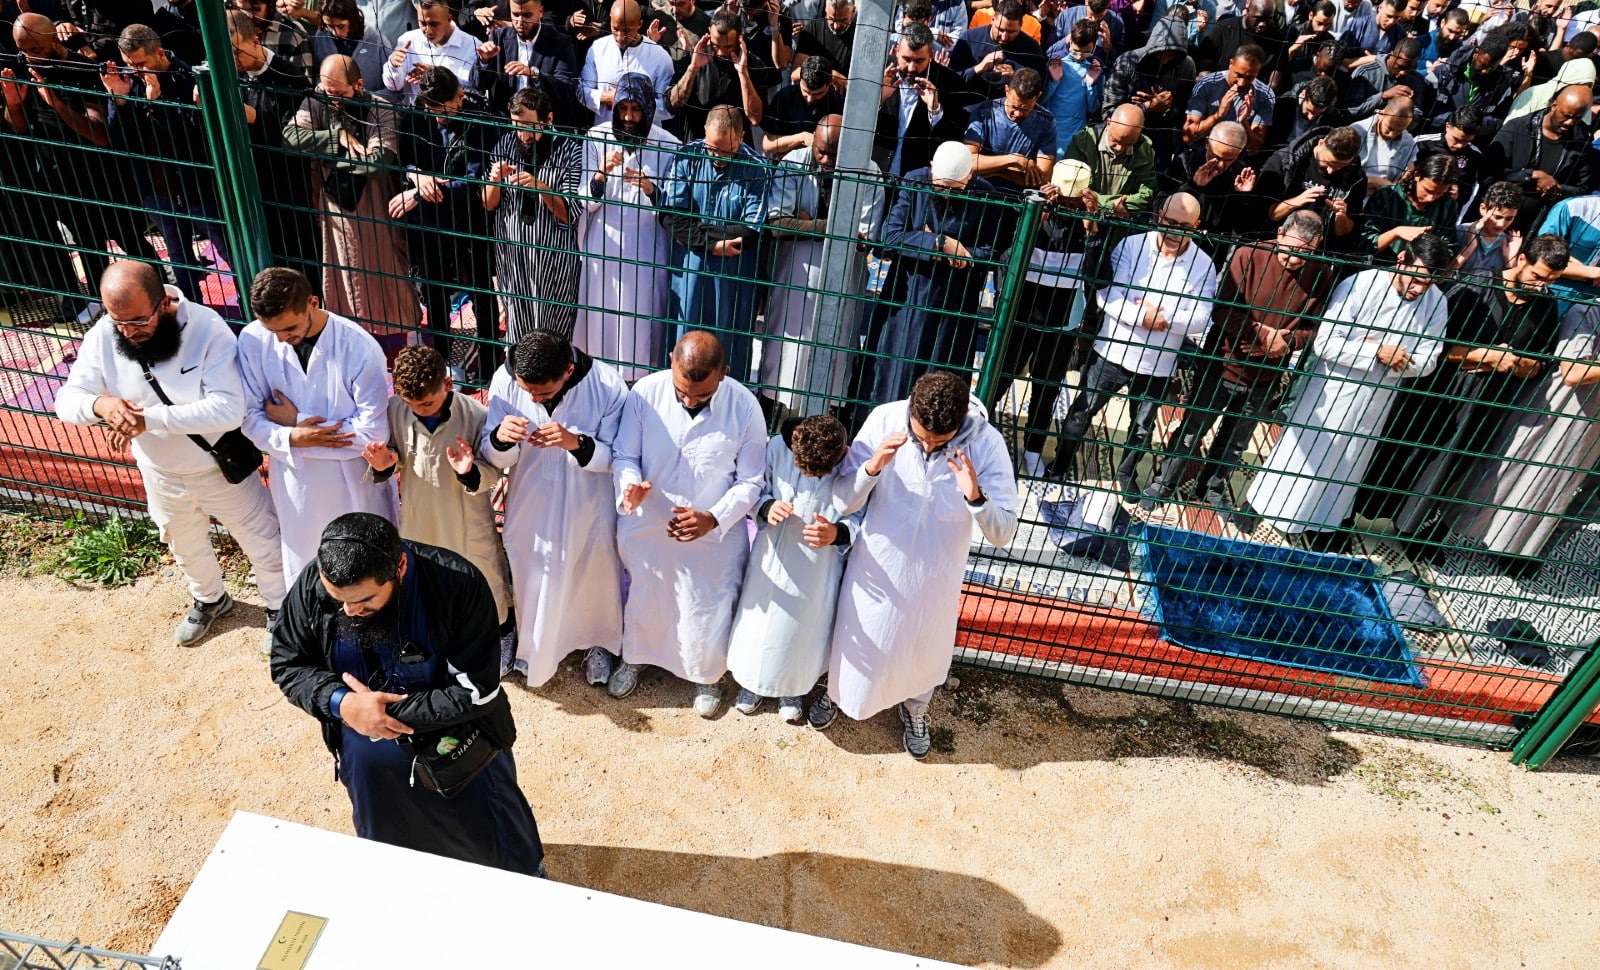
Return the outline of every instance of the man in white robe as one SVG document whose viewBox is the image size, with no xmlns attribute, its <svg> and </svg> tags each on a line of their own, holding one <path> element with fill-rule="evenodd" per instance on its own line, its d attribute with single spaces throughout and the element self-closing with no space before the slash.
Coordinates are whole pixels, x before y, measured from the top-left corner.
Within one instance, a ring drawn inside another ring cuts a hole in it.
<svg viewBox="0 0 1600 970">
<path fill-rule="evenodd" d="M 553 676 L 565 655 L 587 648 L 586 669 L 590 684 L 606 685 L 623 641 L 621 566 L 617 552 L 615 494 L 612 481 L 613 447 L 629 389 L 615 369 L 578 349 L 556 331 L 535 330 L 523 337 L 493 377 L 481 454 L 509 476 L 505 507 L 505 544 L 511 567 L 519 627 L 516 666 L 524 671 L 528 688 L 540 687 Z"/>
<path fill-rule="evenodd" d="M 898 705 L 906 751 L 920 760 L 931 750 L 928 710 L 934 690 L 945 681 L 953 656 L 962 584 L 975 523 L 987 542 L 1000 548 L 1010 543 L 1017 528 L 1019 503 L 1010 451 L 963 376 L 936 371 L 917 379 L 910 398 L 873 409 L 840 469 L 838 492 L 847 510 L 866 509 L 844 572 L 834 625 L 827 692 L 813 703 L 807 719 L 818 731 L 830 726 L 840 710 L 853 719 L 865 719 Z"/>
<path fill-rule="evenodd" d="M 238 336 L 238 355 L 245 396 L 244 433 L 267 454 L 271 497 L 281 525 L 283 566 L 290 583 L 315 557 L 323 529 L 335 518 L 349 512 L 368 512 L 396 520 L 394 485 L 375 488 L 367 478 L 366 446 L 389 441 L 387 377 L 384 354 L 376 340 L 356 323 L 323 310 L 304 276 L 294 270 L 274 267 L 261 272 L 251 284 L 250 306 L 258 316 Z"/>
<path fill-rule="evenodd" d="M 617 363 L 623 377 L 631 382 L 656 369 L 663 350 L 660 338 L 669 292 L 670 236 L 658 220 L 655 205 L 659 197 L 658 181 L 667 175 L 680 140 L 655 123 L 656 91 L 647 75 L 630 72 L 616 82 L 614 117 L 592 129 L 584 145 L 584 158 L 580 189 L 581 220 L 578 234 L 585 257 L 579 284 L 578 311 L 574 342 L 592 356 Z"/>
<path fill-rule="evenodd" d="M 1248 489 L 1246 507 L 1228 518 L 1241 532 L 1252 533 L 1261 517 L 1286 534 L 1315 533 L 1306 537 L 1307 546 L 1324 551 L 1341 551 L 1345 533 L 1338 531 L 1352 515 L 1355 499 L 1401 381 L 1430 374 L 1442 352 L 1448 313 L 1445 296 L 1432 284 L 1451 259 L 1447 247 L 1436 234 L 1426 233 L 1409 242 L 1394 269 L 1371 269 L 1346 279 L 1333 292 L 1313 344 L 1316 359 L 1305 385 L 1283 424 L 1285 430 Z"/>
<path fill-rule="evenodd" d="M 774 388 L 777 401 L 792 410 L 808 410 L 801 404 L 808 393 L 826 395 L 836 403 L 845 396 L 853 346 L 835 349 L 812 346 L 816 338 L 815 314 L 816 294 L 826 286 L 823 262 L 830 204 L 839 186 L 832 181 L 843 117 L 836 114 L 823 117 L 814 131 L 812 143 L 784 155 L 782 177 L 774 179 L 769 192 L 769 226 L 779 237 L 775 279 L 766 313 L 766 336 L 761 356 L 760 383 Z M 875 180 L 861 183 L 855 230 L 861 240 L 876 241 L 884 217 L 884 192 Z M 837 332 L 850 338 L 858 332 L 856 300 L 843 302 L 849 318 L 839 323 Z M 810 387 L 813 373 L 830 373 L 832 382 L 824 386 Z M 869 174 L 878 175 L 877 165 L 868 160 Z"/>
<path fill-rule="evenodd" d="M 277 518 L 258 473 L 231 484 L 201 442 L 211 446 L 240 426 L 245 410 L 233 334 L 215 310 L 189 301 L 174 287 L 163 286 L 159 272 L 149 263 L 119 260 L 100 277 L 100 300 L 106 312 L 85 335 L 64 386 L 56 395 L 55 408 L 61 420 L 74 425 L 105 425 L 113 454 L 130 447 L 144 486 L 150 515 L 186 581 L 193 603 L 173 635 L 178 646 L 195 646 L 215 621 L 234 607 L 211 542 L 211 518 L 221 522 L 249 556 L 266 609 L 269 630 L 286 593 Z"/>
<path fill-rule="evenodd" d="M 638 380 L 628 398 L 612 452 L 617 508 L 621 516 L 617 536 L 618 549 L 631 581 L 623 625 L 623 664 L 613 672 L 609 689 L 614 697 L 626 696 L 636 685 L 639 665 L 654 665 L 696 685 L 694 708 L 702 717 L 713 717 L 720 707 L 730 634 L 750 544 L 745 518 L 760 496 L 764 480 L 765 425 L 755 395 L 728 375 L 727 358 L 720 340 L 707 331 L 689 331 L 671 352 L 671 368 Z"/>
</svg>

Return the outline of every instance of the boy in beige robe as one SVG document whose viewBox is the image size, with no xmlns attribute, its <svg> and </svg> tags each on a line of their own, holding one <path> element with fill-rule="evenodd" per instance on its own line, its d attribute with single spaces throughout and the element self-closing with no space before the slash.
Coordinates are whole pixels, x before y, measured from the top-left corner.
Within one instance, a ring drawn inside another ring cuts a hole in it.
<svg viewBox="0 0 1600 970">
<path fill-rule="evenodd" d="M 492 592 L 501 624 L 503 672 L 516 644 L 505 555 L 491 502 L 491 493 L 503 474 L 493 466 L 476 458 L 472 442 L 480 441 L 487 410 L 477 400 L 455 391 L 441 354 L 429 346 L 410 346 L 399 351 L 393 369 L 394 396 L 388 402 L 389 442 L 369 445 L 364 452 L 375 482 L 382 483 L 399 472 L 401 494 L 399 529 L 403 539 L 446 548 L 465 557 L 482 572 Z"/>
</svg>

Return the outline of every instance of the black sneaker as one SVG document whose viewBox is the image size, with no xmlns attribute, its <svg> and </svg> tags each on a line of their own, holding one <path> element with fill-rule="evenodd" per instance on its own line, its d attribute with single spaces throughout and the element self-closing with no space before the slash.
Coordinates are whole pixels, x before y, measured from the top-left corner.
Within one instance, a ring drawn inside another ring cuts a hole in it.
<svg viewBox="0 0 1600 970">
<path fill-rule="evenodd" d="M 193 646 L 205 637 L 215 620 L 229 612 L 234 606 L 234 600 L 226 592 L 223 597 L 210 604 L 194 601 L 186 617 L 175 630 L 174 640 L 177 645 L 185 647 Z"/>
<path fill-rule="evenodd" d="M 819 731 L 825 730 L 833 724 L 838 715 L 838 708 L 824 692 L 812 703 L 807 714 L 807 721 L 810 727 Z"/>
</svg>

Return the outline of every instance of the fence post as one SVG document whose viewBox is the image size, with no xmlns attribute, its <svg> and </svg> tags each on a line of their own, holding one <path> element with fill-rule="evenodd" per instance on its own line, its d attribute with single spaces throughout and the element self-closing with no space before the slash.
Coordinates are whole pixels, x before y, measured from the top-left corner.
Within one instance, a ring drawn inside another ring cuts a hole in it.
<svg viewBox="0 0 1600 970">
<path fill-rule="evenodd" d="M 1512 764 L 1525 764 L 1532 771 L 1541 768 L 1586 720 L 1600 701 L 1600 643 L 1590 645 L 1590 655 L 1572 669 L 1564 681 L 1518 737 L 1512 751 Z"/>
<path fill-rule="evenodd" d="M 248 319 L 248 281 L 272 262 L 251 141 L 243 110 L 226 10 L 220 0 L 198 0 L 197 7 L 207 63 L 196 70 L 200 98 L 200 118 L 205 134 L 234 265 L 230 266 L 242 309 Z"/>
<path fill-rule="evenodd" d="M 1005 268 L 1001 286 L 997 289 L 994 320 L 978 381 L 977 395 L 993 416 L 1006 348 L 1010 338 L 1017 299 L 1031 260 L 1034 239 L 1043 213 L 1044 196 L 1035 189 L 1024 192 L 1024 207 Z"/>
</svg>

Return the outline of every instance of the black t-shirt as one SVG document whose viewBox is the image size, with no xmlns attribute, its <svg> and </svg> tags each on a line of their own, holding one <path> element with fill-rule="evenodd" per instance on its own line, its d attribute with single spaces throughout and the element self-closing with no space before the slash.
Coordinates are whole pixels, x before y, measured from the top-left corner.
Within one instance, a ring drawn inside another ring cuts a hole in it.
<svg viewBox="0 0 1600 970">
<path fill-rule="evenodd" d="M 840 114 L 843 110 L 843 97 L 831 87 L 826 95 L 814 105 L 806 103 L 799 84 L 793 84 L 781 89 L 770 101 L 765 108 L 761 126 L 764 133 L 780 137 L 813 131 L 820 120 L 830 114 Z"/>
<path fill-rule="evenodd" d="M 1475 186 L 1479 183 L 1482 166 L 1483 154 L 1476 146 L 1470 145 L 1462 152 L 1452 152 L 1441 136 L 1437 138 L 1429 138 L 1417 141 L 1416 146 L 1419 163 L 1430 156 L 1442 154 L 1451 156 L 1452 164 L 1450 180 L 1454 183 L 1463 187 L 1463 197 L 1470 187 Z"/>
<path fill-rule="evenodd" d="M 806 22 L 803 31 L 795 41 L 795 51 L 809 57 L 826 56 L 833 69 L 848 76 L 855 33 L 854 23 L 842 34 L 836 34 L 823 18 Z"/>
<path fill-rule="evenodd" d="M 713 56 L 709 64 L 695 79 L 687 101 L 677 118 L 682 123 L 685 141 L 704 137 L 706 118 L 712 108 L 722 105 L 731 105 L 743 109 L 743 98 L 738 73 L 732 61 Z M 751 50 L 748 54 L 749 73 L 757 95 L 765 105 L 766 93 L 776 82 L 776 72 L 765 59 Z"/>
</svg>

